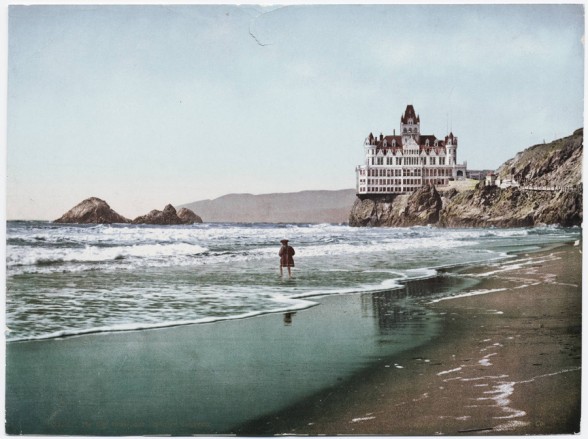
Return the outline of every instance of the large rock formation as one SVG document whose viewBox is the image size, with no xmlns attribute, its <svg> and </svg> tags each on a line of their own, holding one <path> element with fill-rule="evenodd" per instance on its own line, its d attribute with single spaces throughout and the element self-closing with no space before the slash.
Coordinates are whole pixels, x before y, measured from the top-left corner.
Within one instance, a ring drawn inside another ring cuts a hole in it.
<svg viewBox="0 0 588 439">
<path fill-rule="evenodd" d="M 201 223 L 203 222 L 201 217 L 188 208 L 182 207 L 177 212 L 177 216 L 181 219 L 183 224 L 188 224 Z"/>
<path fill-rule="evenodd" d="M 521 190 L 515 187 L 511 187 L 504 189 L 494 186 L 480 186 L 477 190 L 459 193 L 447 203 L 440 213 L 439 225 L 447 227 L 485 227 L 489 226 L 504 227 L 525 227 L 546 224 L 558 224 L 564 226 L 582 225 L 582 191 L 539 191 Z"/>
<path fill-rule="evenodd" d="M 536 145 L 527 149 L 502 165 L 498 171 L 499 180 L 513 180 L 522 186 L 502 188 L 495 186 L 484 186 L 482 181 L 472 190 L 457 191 L 450 188 L 440 196 L 434 188 L 424 187 L 410 195 L 384 196 L 372 196 L 362 200 L 356 199 L 350 214 L 349 224 L 353 226 L 407 226 L 431 224 L 446 227 L 524 227 L 545 224 L 558 224 L 564 226 L 581 226 L 583 217 L 583 208 L 581 170 L 583 150 L 583 130 L 579 129 L 571 136 L 546 144 Z"/>
<path fill-rule="evenodd" d="M 83 201 L 71 209 L 58 219 L 53 222 L 58 223 L 70 223 L 93 224 L 129 223 L 130 220 L 122 216 L 110 208 L 110 206 L 104 201 L 94 196 Z"/>
<path fill-rule="evenodd" d="M 357 198 L 353 206 L 349 219 L 349 226 L 409 226 L 434 224 L 438 222 L 442 203 L 441 197 L 434 186 L 425 186 L 408 195 L 372 197 L 361 199 Z"/>
<path fill-rule="evenodd" d="M 179 225 L 184 224 L 183 220 L 178 217 L 176 210 L 171 204 L 165 206 L 164 211 L 154 210 L 150 211 L 148 214 L 140 216 L 136 218 L 131 222 L 134 224 L 141 224 L 164 225 Z"/>
</svg>

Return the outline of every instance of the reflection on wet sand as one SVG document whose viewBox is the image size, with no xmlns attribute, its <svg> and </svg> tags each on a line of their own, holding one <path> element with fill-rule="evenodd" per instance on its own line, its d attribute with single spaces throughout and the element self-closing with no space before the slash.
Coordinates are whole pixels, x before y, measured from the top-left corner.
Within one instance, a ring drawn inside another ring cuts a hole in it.
<svg viewBox="0 0 588 439">
<path fill-rule="evenodd" d="M 288 326 L 292 325 L 292 317 L 297 313 L 295 312 L 287 312 L 289 313 L 285 313 L 284 316 L 283 320 L 284 322 L 284 326 Z"/>
<path fill-rule="evenodd" d="M 391 334 L 401 326 L 405 325 L 410 320 L 413 324 L 420 320 L 428 320 L 430 312 L 423 307 L 423 298 L 428 300 L 439 295 L 445 296 L 450 292 L 454 293 L 473 286 L 477 281 L 469 278 L 443 274 L 429 278 L 408 282 L 400 288 L 371 294 L 362 295 L 362 309 L 365 316 L 370 310 L 377 323 L 381 334 Z"/>
</svg>

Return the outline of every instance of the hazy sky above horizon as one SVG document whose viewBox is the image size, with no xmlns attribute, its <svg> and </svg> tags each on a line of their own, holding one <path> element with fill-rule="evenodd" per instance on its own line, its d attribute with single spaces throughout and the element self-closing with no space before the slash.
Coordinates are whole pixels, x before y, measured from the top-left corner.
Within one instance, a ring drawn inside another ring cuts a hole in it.
<svg viewBox="0 0 588 439">
<path fill-rule="evenodd" d="M 268 7 L 252 5 L 10 6 L 8 12 L 7 219 L 54 219 L 84 199 L 94 195 L 107 201 L 120 214 L 132 218 L 171 203 L 176 205 L 233 193 L 291 192 L 312 189 L 342 189 L 355 187 L 355 166 L 364 161 L 363 141 L 370 132 L 392 134 L 407 104 L 413 104 L 421 119 L 421 132 L 443 138 L 450 128 L 459 138 L 458 161 L 467 161 L 469 169 L 493 169 L 528 146 L 568 135 L 583 125 L 584 91 L 584 5 L 327 5 Z"/>
</svg>

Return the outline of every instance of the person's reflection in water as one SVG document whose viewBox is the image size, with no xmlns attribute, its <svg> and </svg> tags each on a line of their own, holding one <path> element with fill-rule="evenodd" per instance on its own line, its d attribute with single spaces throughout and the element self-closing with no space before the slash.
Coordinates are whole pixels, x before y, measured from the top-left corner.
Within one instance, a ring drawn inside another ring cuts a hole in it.
<svg viewBox="0 0 588 439">
<path fill-rule="evenodd" d="M 284 314 L 284 325 L 287 326 L 291 326 L 292 322 L 292 317 L 297 313 L 295 312 L 289 312 Z"/>
</svg>

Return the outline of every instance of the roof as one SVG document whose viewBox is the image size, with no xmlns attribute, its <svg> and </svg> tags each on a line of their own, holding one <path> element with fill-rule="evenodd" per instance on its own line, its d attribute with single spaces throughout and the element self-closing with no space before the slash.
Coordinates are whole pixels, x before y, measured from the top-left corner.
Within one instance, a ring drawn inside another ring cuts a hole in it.
<svg viewBox="0 0 588 439">
<path fill-rule="evenodd" d="M 384 149 L 400 149 L 403 147 L 402 136 L 400 135 L 388 135 L 383 137 L 381 141 L 379 138 L 373 137 L 377 150 Z M 445 147 L 445 143 L 443 140 L 437 139 L 435 135 L 419 135 L 419 149 L 428 153 L 435 148 L 440 149 Z M 430 145 L 426 146 L 426 141 L 429 140 L 429 144 Z M 393 147 L 394 140 L 397 146 Z M 435 147 L 435 141 L 437 141 L 437 147 Z M 386 146 L 383 145 L 385 140 Z"/>
<path fill-rule="evenodd" d="M 401 116 L 401 123 L 407 123 L 408 119 L 411 118 L 417 123 L 420 122 L 419 116 L 416 114 L 413 105 L 407 105 L 407 106 L 403 116 Z"/>
<path fill-rule="evenodd" d="M 445 137 L 445 141 L 447 141 L 448 139 L 455 140 L 453 139 L 457 140 L 457 137 L 452 134 L 454 133 L 450 132 L 448 136 Z"/>
</svg>

